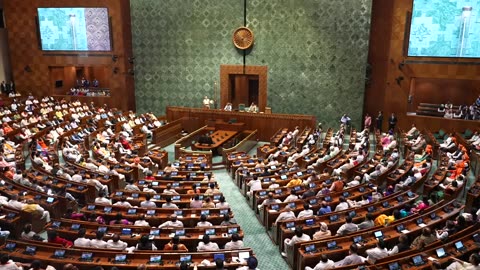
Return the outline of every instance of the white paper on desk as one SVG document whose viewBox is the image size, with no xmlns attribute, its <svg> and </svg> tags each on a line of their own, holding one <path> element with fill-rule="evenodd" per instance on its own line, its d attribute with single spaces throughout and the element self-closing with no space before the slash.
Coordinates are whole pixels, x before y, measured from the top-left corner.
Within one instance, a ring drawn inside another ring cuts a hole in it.
<svg viewBox="0 0 480 270">
<path fill-rule="evenodd" d="M 423 223 L 422 223 L 417 226 L 421 227 L 426 227 L 427 225 Z"/>
<path fill-rule="evenodd" d="M 0 219 L 5 219 L 6 217 L 6 215 L 2 215 L 1 214 Z"/>
<path fill-rule="evenodd" d="M 199 239 L 203 239 L 203 235 L 199 235 L 198 238 Z"/>
<path fill-rule="evenodd" d="M 429 256 L 431 257 L 428 257 L 428 261 L 429 260 L 433 262 L 437 261 L 437 259 L 433 257 Z"/>
<path fill-rule="evenodd" d="M 238 262 L 239 260 L 239 258 L 234 256 L 232 256 L 232 262 Z"/>
<path fill-rule="evenodd" d="M 172 234 L 169 234 L 170 239 L 171 238 L 175 236 L 175 233 L 170 233 Z"/>
<path fill-rule="evenodd" d="M 269 210 L 268 209 L 269 213 L 274 213 L 278 211 L 276 210 Z"/>
<path fill-rule="evenodd" d="M 135 198 L 131 197 L 128 197 L 125 199 L 129 200 L 133 200 Z"/>
<path fill-rule="evenodd" d="M 191 217 L 194 218 L 196 217 L 196 214 L 191 214 Z"/>
<path fill-rule="evenodd" d="M 246 252 L 239 252 L 239 258 L 241 261 L 245 261 L 250 257 L 250 253 L 248 251 Z"/>
<path fill-rule="evenodd" d="M 400 231 L 404 234 L 406 234 L 410 233 L 410 231 L 405 229 L 405 230 Z M 423 224 L 423 223 L 422 222 L 422 224 Z"/>
</svg>

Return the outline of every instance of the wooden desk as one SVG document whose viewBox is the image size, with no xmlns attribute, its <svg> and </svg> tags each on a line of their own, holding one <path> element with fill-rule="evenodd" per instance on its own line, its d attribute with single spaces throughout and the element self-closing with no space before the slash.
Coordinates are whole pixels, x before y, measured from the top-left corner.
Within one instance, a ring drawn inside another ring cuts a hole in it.
<svg viewBox="0 0 480 270">
<path fill-rule="evenodd" d="M 172 107 L 168 106 L 166 113 L 168 122 L 185 117 L 195 116 L 200 123 L 204 123 L 208 120 L 214 119 L 217 120 L 222 120 L 226 122 L 233 118 L 237 119 L 238 122 L 245 123 L 245 129 L 252 130 L 258 130 L 259 139 L 263 141 L 269 141 L 272 135 L 281 128 L 287 128 L 292 131 L 297 125 L 301 128 L 308 127 L 314 128 L 316 123 L 316 118 L 312 115 L 273 114 L 255 113 L 250 113 L 218 110 L 212 109 L 193 108 L 183 107 Z"/>
<path fill-rule="evenodd" d="M 205 144 L 195 143 L 195 147 L 200 150 L 205 151 L 212 150 L 217 148 L 232 138 L 239 132 L 236 131 L 218 130 L 211 134 L 210 136 L 213 142 L 213 144 L 209 144 L 209 145 Z"/>
</svg>

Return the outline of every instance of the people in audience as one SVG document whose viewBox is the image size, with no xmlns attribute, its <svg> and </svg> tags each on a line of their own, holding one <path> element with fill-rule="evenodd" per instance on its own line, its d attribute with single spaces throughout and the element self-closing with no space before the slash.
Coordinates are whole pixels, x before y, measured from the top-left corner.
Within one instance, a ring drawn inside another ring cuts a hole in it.
<svg viewBox="0 0 480 270">
<path fill-rule="evenodd" d="M 305 267 L 305 270 L 324 270 L 331 269 L 335 268 L 335 263 L 331 260 L 324 254 L 323 253 L 320 257 L 320 260 L 318 264 L 313 268 L 312 268 L 308 266 Z"/>
<path fill-rule="evenodd" d="M 244 244 L 240 237 L 237 233 L 233 233 L 231 237 L 231 241 L 225 244 L 225 249 L 239 249 L 244 248 Z"/>
<path fill-rule="evenodd" d="M 198 246 L 197 247 L 197 251 L 215 251 L 219 250 L 219 248 L 218 244 L 210 241 L 210 236 L 205 234 L 202 239 L 204 241 L 199 242 Z"/>
</svg>

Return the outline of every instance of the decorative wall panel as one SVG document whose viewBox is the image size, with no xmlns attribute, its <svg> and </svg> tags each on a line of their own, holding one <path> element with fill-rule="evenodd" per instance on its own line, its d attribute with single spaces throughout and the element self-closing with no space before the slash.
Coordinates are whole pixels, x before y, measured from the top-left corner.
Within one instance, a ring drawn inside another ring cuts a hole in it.
<svg viewBox="0 0 480 270">
<path fill-rule="evenodd" d="M 268 66 L 268 105 L 275 112 L 282 113 L 315 114 L 319 120 L 329 126 L 337 126 L 341 114 L 345 112 L 353 116 L 353 123 L 359 126 L 363 105 L 365 72 L 370 26 L 371 0 L 273 0 L 269 1 L 247 0 L 247 25 L 255 34 L 255 44 L 244 60 L 247 65 Z M 204 95 L 214 96 L 214 83 L 219 81 L 220 65 L 234 65 L 243 64 L 243 52 L 236 50 L 232 43 L 232 32 L 243 24 L 243 0 L 136 0 L 131 2 L 134 53 L 136 58 L 136 94 L 137 110 L 163 113 L 167 105 L 200 107 Z"/>
</svg>

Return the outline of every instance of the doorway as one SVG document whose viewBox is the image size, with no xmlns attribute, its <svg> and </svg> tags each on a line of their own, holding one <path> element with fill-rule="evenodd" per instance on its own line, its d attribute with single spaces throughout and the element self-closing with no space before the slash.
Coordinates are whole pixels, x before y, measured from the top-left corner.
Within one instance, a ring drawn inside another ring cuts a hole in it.
<svg viewBox="0 0 480 270">
<path fill-rule="evenodd" d="M 258 99 L 259 89 L 258 91 L 259 83 L 259 75 L 229 74 L 229 92 L 227 98 L 232 105 L 233 108 L 239 108 L 239 105 L 242 104 L 247 107 L 252 103 L 258 104 Z"/>
<path fill-rule="evenodd" d="M 220 72 L 220 93 L 221 109 L 229 102 L 232 103 L 233 110 L 238 110 L 241 104 L 247 107 L 252 103 L 257 104 L 260 112 L 264 112 L 267 100 L 267 66 L 251 66 L 221 65 Z"/>
</svg>

